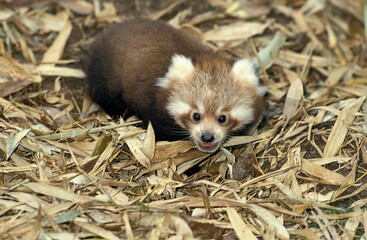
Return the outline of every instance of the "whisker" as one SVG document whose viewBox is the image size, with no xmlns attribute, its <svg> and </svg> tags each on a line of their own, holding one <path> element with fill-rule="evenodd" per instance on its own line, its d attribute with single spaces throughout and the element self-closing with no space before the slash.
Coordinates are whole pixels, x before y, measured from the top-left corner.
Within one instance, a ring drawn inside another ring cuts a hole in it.
<svg viewBox="0 0 367 240">
<path fill-rule="evenodd" d="M 162 126 L 162 129 L 166 131 L 171 134 L 184 137 L 185 135 L 185 138 L 190 137 L 190 133 L 186 130 L 178 127 L 166 126 Z"/>
</svg>

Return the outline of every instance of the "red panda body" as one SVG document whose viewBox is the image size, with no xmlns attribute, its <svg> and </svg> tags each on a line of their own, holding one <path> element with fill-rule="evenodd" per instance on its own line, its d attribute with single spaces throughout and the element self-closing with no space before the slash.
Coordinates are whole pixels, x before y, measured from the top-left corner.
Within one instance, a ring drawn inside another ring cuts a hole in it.
<svg viewBox="0 0 367 240">
<path fill-rule="evenodd" d="M 174 140 L 191 138 L 200 150 L 208 152 L 216 151 L 230 136 L 237 134 L 249 134 L 262 118 L 264 88 L 260 86 L 253 66 L 253 62 L 245 59 L 230 59 L 213 52 L 198 41 L 162 22 L 139 19 L 115 25 L 108 29 L 91 47 L 90 58 L 86 71 L 88 83 L 88 92 L 91 98 L 107 113 L 112 116 L 123 116 L 127 111 L 143 120 L 145 127 L 150 120 L 153 126 L 157 140 Z"/>
</svg>

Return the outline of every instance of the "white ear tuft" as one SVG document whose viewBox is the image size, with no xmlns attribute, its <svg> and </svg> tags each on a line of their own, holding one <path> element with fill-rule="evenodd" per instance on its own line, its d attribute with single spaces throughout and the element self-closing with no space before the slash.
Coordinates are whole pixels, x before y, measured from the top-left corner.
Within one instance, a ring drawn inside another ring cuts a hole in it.
<svg viewBox="0 0 367 240">
<path fill-rule="evenodd" d="M 162 88 L 167 88 L 169 84 L 172 80 L 179 80 L 179 81 L 187 79 L 192 74 L 194 70 L 194 66 L 191 59 L 182 55 L 176 54 L 172 57 L 172 62 L 166 74 L 163 78 L 158 79 L 157 86 L 164 87 Z"/>
<path fill-rule="evenodd" d="M 255 72 L 255 65 L 254 61 L 247 59 L 240 59 L 235 62 L 232 68 L 232 73 L 235 77 L 237 79 L 246 83 L 257 86 L 259 85 L 259 81 L 257 76 Z"/>
</svg>

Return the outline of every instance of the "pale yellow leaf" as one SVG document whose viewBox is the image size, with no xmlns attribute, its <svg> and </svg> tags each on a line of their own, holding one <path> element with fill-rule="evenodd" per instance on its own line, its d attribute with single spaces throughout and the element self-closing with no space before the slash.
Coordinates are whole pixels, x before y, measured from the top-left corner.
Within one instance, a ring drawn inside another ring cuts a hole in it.
<svg viewBox="0 0 367 240">
<path fill-rule="evenodd" d="M 242 218 L 233 208 L 227 207 L 227 214 L 230 221 L 234 230 L 235 230 L 237 237 L 241 240 L 254 240 L 258 239 L 256 237 L 252 232 L 250 228 L 245 224 Z"/>
<path fill-rule="evenodd" d="M 352 123 L 354 119 L 356 114 L 365 100 L 366 96 L 364 96 L 359 98 L 350 104 L 341 111 L 334 125 L 326 143 L 323 154 L 324 154 L 324 157 L 329 157 L 334 156 L 338 152 L 344 141 L 345 137 L 349 130 L 349 128 Z"/>
<path fill-rule="evenodd" d="M 296 78 L 298 79 L 293 80 L 288 91 L 286 98 L 284 107 L 283 114 L 288 121 L 296 112 L 299 106 L 301 100 L 303 96 L 303 84 L 300 78 Z"/>
<path fill-rule="evenodd" d="M 270 22 L 265 23 L 253 22 L 235 22 L 227 25 L 221 26 L 220 26 L 211 30 L 209 30 L 203 34 L 203 37 L 205 41 L 222 41 L 241 40 L 245 40 L 253 36 L 261 33 L 269 26 Z"/>
</svg>

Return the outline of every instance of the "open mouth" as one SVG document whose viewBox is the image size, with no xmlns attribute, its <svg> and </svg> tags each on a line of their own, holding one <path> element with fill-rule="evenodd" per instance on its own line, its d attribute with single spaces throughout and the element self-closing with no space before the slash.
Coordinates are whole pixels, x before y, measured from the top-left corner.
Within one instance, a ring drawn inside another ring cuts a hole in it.
<svg viewBox="0 0 367 240">
<path fill-rule="evenodd" d="M 219 142 L 214 142 L 206 143 L 208 142 L 197 141 L 196 144 L 199 149 L 200 150 L 204 152 L 213 152 L 217 150 L 219 146 Z"/>
</svg>

